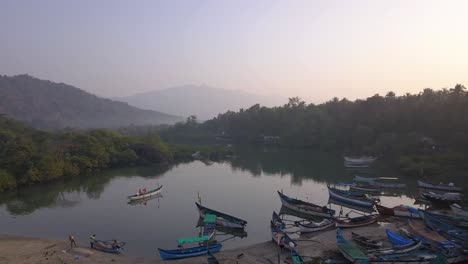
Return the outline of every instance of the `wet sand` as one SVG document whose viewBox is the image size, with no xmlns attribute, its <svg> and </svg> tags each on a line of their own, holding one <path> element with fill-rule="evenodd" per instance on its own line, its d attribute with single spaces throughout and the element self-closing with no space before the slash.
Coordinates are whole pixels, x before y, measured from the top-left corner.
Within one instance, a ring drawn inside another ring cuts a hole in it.
<svg viewBox="0 0 468 264">
<path fill-rule="evenodd" d="M 1 235 L 0 238 L 0 264 L 10 263 L 21 264 L 63 264 L 78 263 L 89 264 L 93 263 L 98 264 L 111 263 L 132 264 L 163 263 L 186 264 L 207 264 L 207 257 L 201 257 L 169 261 L 158 260 L 158 256 L 151 260 L 139 258 L 133 258 L 123 255 L 110 254 L 90 249 L 88 245 L 80 245 L 76 248 L 71 249 L 68 241 L 64 241 Z M 222 263 L 257 264 L 274 264 L 278 263 L 278 252 L 280 255 L 281 263 L 292 263 L 289 251 L 286 249 L 279 251 L 275 243 L 269 241 L 241 248 L 219 252 L 215 254 L 216 258 Z M 344 260 L 338 251 L 335 242 L 335 230 L 331 229 L 311 236 L 301 236 L 298 241 L 298 250 L 301 256 L 307 256 L 305 259 L 306 263 L 318 263 L 329 258 L 333 258 L 336 261 Z M 395 224 L 389 224 L 386 222 L 396 222 L 398 226 L 405 224 L 398 219 L 385 219 L 384 223 L 363 227 L 348 229 L 343 229 L 343 235 L 351 240 L 351 231 L 364 235 L 385 239 L 385 228 L 396 229 Z"/>
</svg>

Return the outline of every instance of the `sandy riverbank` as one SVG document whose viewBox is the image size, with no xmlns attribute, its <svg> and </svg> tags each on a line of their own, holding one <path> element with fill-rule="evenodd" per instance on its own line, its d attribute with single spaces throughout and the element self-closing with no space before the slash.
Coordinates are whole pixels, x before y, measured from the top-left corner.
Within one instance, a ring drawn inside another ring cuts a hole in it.
<svg viewBox="0 0 468 264">
<path fill-rule="evenodd" d="M 207 264 L 206 257 L 195 258 L 170 261 L 140 259 L 130 258 L 124 254 L 120 255 L 109 254 L 90 249 L 85 245 L 78 245 L 78 248 L 70 249 L 69 241 L 64 241 L 21 237 L 6 235 L 0 236 L 0 264 L 8 263 L 21 264 L 68 264 L 72 263 L 95 264 L 113 263 L 128 264 L 166 263 L 183 264 Z M 270 241 L 250 246 L 236 249 L 223 251 L 215 255 L 220 263 L 259 264 L 277 264 L 278 252 L 276 245 Z M 342 257 L 337 250 L 335 242 L 335 229 L 321 232 L 313 236 L 301 236 L 298 242 L 298 250 L 301 255 L 308 256 L 305 260 L 315 263 L 328 258 L 332 258 L 339 261 Z M 343 234 L 350 239 L 352 231 L 363 235 L 385 238 L 385 228 L 396 229 L 393 224 L 382 223 L 370 226 L 343 230 Z M 291 263 L 291 259 L 287 250 L 281 251 L 281 263 Z"/>
</svg>

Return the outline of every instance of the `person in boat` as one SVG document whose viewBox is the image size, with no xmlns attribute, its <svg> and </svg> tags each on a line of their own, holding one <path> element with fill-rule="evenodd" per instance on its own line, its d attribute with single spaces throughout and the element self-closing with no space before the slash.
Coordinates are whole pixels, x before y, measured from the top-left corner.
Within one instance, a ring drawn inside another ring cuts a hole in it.
<svg viewBox="0 0 468 264">
<path fill-rule="evenodd" d="M 145 194 L 147 191 L 145 187 L 143 190 L 143 194 Z"/>
<path fill-rule="evenodd" d="M 119 242 L 118 244 L 117 240 L 114 240 L 112 246 L 113 249 L 119 249 L 120 247 Z"/>
<path fill-rule="evenodd" d="M 94 233 L 91 237 L 90 235 L 90 244 L 91 248 L 93 246 L 93 242 L 94 244 L 96 240 L 96 236 Z"/>
<path fill-rule="evenodd" d="M 138 196 L 142 194 L 142 192 L 141 188 L 139 189 L 138 190 L 137 194 Z"/>
</svg>

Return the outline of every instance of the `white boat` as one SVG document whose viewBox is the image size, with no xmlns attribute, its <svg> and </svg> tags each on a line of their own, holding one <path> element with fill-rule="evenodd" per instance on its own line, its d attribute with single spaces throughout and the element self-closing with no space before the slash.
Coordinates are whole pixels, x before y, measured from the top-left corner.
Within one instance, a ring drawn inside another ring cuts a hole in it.
<svg viewBox="0 0 468 264">
<path fill-rule="evenodd" d="M 367 156 L 357 157 L 353 157 L 345 156 L 344 158 L 345 162 L 352 163 L 371 163 L 377 159 L 375 157 Z"/>
<path fill-rule="evenodd" d="M 318 222 L 314 222 L 312 221 L 307 223 L 299 222 L 296 223 L 301 233 L 310 233 L 320 231 L 335 226 L 335 221 L 330 219 L 323 219 L 322 221 Z"/>
<path fill-rule="evenodd" d="M 455 203 L 450 205 L 451 210 L 457 215 L 460 216 L 467 218 L 468 218 L 468 209 L 467 207 L 463 207 L 458 204 Z"/>
<path fill-rule="evenodd" d="M 128 197 L 131 201 L 136 200 L 148 198 L 152 196 L 159 195 L 161 192 L 161 188 L 162 190 L 163 185 L 162 185 L 157 188 L 152 190 L 150 190 L 145 193 L 141 194 L 137 194 L 129 196 Z"/>
</svg>

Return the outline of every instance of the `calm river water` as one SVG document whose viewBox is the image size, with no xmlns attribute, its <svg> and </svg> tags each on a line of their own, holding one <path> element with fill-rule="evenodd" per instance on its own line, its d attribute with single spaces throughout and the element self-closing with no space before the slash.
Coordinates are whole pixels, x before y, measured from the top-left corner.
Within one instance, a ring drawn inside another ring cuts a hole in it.
<svg viewBox="0 0 468 264">
<path fill-rule="evenodd" d="M 196 161 L 168 168 L 140 168 L 109 171 L 96 176 L 74 179 L 63 182 L 23 189 L 18 192 L 0 193 L 0 234 L 10 234 L 27 236 L 66 239 L 69 233 L 73 233 L 80 243 L 87 244 L 89 236 L 94 233 L 101 239 L 110 239 L 117 238 L 127 242 L 126 254 L 148 258 L 158 258 L 156 247 L 175 248 L 177 238 L 197 236 L 199 231 L 197 227 L 198 213 L 194 203 L 199 192 L 204 205 L 247 220 L 247 237 L 217 236 L 218 240 L 228 239 L 224 244 L 225 249 L 248 245 L 269 240 L 269 222 L 273 210 L 280 211 L 281 204 L 276 191 L 281 189 L 286 194 L 323 205 L 328 202 L 327 183 L 350 182 L 356 171 L 348 171 L 344 168 L 342 157 L 337 155 L 298 150 L 292 151 L 269 149 L 244 149 L 237 152 L 238 156 L 231 160 L 220 163 L 206 164 Z M 151 188 L 159 185 L 164 185 L 162 198 L 151 200 L 145 204 L 133 205 L 127 204 L 127 195 L 133 194 L 140 188 Z M 382 205 L 413 204 L 416 195 L 415 179 L 407 180 L 409 196 L 401 195 L 382 198 Z M 377 165 L 370 175 L 381 176 L 399 176 L 381 164 Z"/>
</svg>

